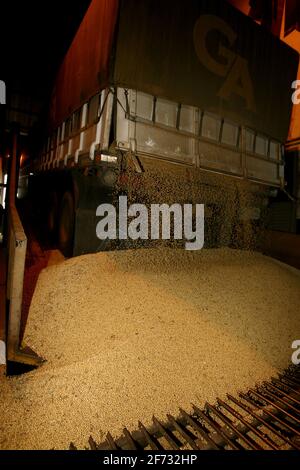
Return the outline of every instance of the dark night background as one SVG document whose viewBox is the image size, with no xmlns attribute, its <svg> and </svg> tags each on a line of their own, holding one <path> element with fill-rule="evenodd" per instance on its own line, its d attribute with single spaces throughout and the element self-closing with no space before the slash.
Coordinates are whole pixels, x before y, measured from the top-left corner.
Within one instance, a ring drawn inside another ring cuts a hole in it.
<svg viewBox="0 0 300 470">
<path fill-rule="evenodd" d="M 20 85 L 43 91 L 52 78 L 64 55 L 76 31 L 91 0 L 48 0 L 39 1 L 29 0 L 25 1 L 13 0 L 6 3 L 5 9 L 1 4 L 2 25 L 0 29 L 1 45 L 1 74 L 9 83 L 16 80 Z"/>
<path fill-rule="evenodd" d="M 1 132 L 1 147 L 0 152 L 5 152 L 6 139 L 3 133 L 7 124 L 5 124 L 5 113 L 11 108 L 31 113 L 32 118 L 39 117 L 46 118 L 48 99 L 56 73 L 63 58 L 89 5 L 92 0 L 29 0 L 25 1 L 17 0 L 12 0 L 1 4 L 1 16 L 0 39 L 1 48 L 0 71 L 0 79 L 6 81 L 7 93 L 7 107 L 1 106 L 0 124 Z M 31 132 L 32 136 L 39 136 L 45 131 L 41 127 L 41 122 L 45 123 L 45 119 L 39 120 L 35 123 Z"/>
</svg>

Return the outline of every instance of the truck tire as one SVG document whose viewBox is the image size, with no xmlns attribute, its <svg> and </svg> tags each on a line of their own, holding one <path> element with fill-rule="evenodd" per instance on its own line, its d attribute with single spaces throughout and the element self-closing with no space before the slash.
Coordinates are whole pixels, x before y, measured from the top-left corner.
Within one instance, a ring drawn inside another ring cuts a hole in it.
<svg viewBox="0 0 300 470">
<path fill-rule="evenodd" d="M 74 228 L 75 226 L 75 218 L 74 199 L 72 194 L 68 190 L 64 195 L 62 199 L 60 209 L 59 232 L 59 248 L 65 257 L 71 257 L 73 254 Z"/>
<path fill-rule="evenodd" d="M 47 221 L 47 227 L 49 238 L 54 241 L 58 240 L 57 239 L 58 224 L 59 214 L 59 205 L 58 196 L 56 192 L 51 192 L 49 196 L 48 208 Z"/>
</svg>

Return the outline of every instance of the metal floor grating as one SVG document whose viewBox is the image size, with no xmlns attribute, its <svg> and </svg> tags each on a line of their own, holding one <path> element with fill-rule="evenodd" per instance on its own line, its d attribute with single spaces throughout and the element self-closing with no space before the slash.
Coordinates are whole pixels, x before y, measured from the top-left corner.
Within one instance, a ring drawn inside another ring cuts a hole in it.
<svg viewBox="0 0 300 470">
<path fill-rule="evenodd" d="M 139 421 L 137 431 L 130 432 L 125 428 L 122 436 L 116 439 L 108 432 L 104 442 L 97 444 L 91 436 L 88 444 L 91 450 L 147 450 L 152 451 L 177 450 L 300 450 L 300 367 L 291 367 L 288 371 L 265 383 L 235 397 L 228 394 L 226 401 L 217 398 L 215 405 L 206 404 L 203 410 L 194 405 L 192 412 L 188 413 L 180 408 L 178 418 L 168 414 L 166 420 L 162 422 L 153 416 L 153 426 L 147 428 Z M 76 450 L 75 444 L 71 443 L 70 450 Z"/>
</svg>

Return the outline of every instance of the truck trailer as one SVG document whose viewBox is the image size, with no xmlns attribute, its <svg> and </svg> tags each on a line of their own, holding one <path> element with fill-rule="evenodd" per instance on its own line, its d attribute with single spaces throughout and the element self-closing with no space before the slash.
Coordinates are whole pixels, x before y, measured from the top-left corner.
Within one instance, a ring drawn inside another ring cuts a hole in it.
<svg viewBox="0 0 300 470">
<path fill-rule="evenodd" d="M 97 216 L 96 211 L 99 204 L 115 201 L 118 194 L 126 194 L 133 200 L 141 202 L 195 202 L 205 204 L 207 246 L 233 245 L 238 238 L 246 239 L 246 227 L 261 227 L 267 222 L 270 201 L 284 185 L 284 144 L 288 134 L 292 101 L 292 82 L 296 79 L 299 59 L 296 52 L 225 1 L 191 0 L 184 2 L 180 0 L 93 0 L 60 68 L 54 85 L 49 113 L 48 134 L 42 150 L 29 169 L 29 188 L 38 204 L 48 229 L 66 256 L 78 255 L 110 248 L 109 241 L 99 240 L 96 235 Z"/>
</svg>

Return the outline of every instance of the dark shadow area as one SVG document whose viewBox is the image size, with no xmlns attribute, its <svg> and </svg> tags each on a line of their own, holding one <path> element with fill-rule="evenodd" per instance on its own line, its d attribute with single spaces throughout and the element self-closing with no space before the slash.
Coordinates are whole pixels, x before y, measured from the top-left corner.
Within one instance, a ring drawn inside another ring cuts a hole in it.
<svg viewBox="0 0 300 470">
<path fill-rule="evenodd" d="M 12 377 L 22 375 L 30 372 L 36 369 L 37 369 L 37 367 L 29 365 L 19 363 L 8 361 L 7 364 L 7 371 L 6 375 L 9 377 Z"/>
</svg>

